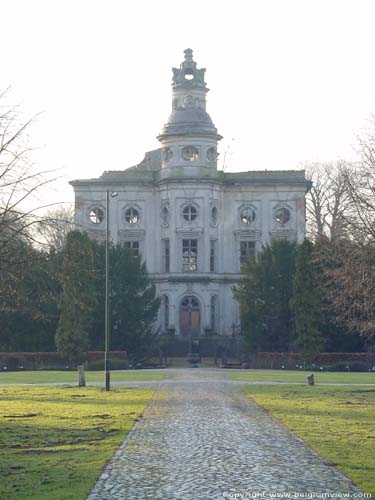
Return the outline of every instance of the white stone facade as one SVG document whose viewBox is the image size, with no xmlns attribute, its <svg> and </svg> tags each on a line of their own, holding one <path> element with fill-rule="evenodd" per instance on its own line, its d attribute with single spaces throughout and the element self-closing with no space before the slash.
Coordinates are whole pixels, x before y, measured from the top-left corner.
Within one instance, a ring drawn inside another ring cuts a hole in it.
<svg viewBox="0 0 375 500">
<path fill-rule="evenodd" d="M 255 171 L 235 173 L 226 173 L 217 170 L 217 143 L 221 138 L 204 108 L 207 89 L 204 80 L 204 69 L 197 69 L 191 50 L 187 48 L 184 61 L 178 69 L 173 69 L 173 82 L 172 113 L 158 138 L 162 148 L 147 153 L 141 164 L 123 171 L 107 171 L 98 179 L 71 181 L 75 191 L 76 223 L 92 237 L 101 240 L 105 239 L 106 190 L 119 194 L 110 200 L 110 235 L 114 242 L 123 242 L 141 255 L 162 299 L 158 323 L 162 331 L 173 330 L 180 336 L 203 335 L 208 331 L 222 335 L 238 333 L 240 328 L 239 309 L 232 295 L 232 288 L 240 279 L 241 264 L 261 249 L 262 245 L 274 238 L 286 238 L 303 242 L 305 228 L 305 193 L 309 186 L 302 171 Z"/>
</svg>

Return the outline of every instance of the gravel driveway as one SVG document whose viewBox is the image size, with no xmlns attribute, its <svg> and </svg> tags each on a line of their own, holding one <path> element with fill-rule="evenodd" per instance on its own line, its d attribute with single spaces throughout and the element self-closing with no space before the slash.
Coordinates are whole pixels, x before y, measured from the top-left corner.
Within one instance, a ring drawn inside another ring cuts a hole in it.
<svg viewBox="0 0 375 500">
<path fill-rule="evenodd" d="M 359 490 L 345 477 L 333 467 L 325 463 L 299 440 L 245 395 L 241 389 L 242 384 L 226 383 L 224 371 L 193 369 L 178 370 L 175 378 L 159 382 L 156 396 L 146 409 L 144 416 L 132 430 L 113 458 L 89 496 L 87 500 L 199 500 L 253 498 L 329 498 L 328 494 L 335 498 L 342 494 L 361 494 Z"/>
</svg>

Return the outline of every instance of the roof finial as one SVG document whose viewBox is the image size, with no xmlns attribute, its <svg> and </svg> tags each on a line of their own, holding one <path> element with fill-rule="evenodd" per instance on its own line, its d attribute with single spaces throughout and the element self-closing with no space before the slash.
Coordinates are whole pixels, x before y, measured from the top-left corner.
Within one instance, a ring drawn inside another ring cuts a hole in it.
<svg viewBox="0 0 375 500">
<path fill-rule="evenodd" d="M 184 49 L 185 58 L 185 62 L 193 62 L 193 50 L 189 48 L 185 50 Z"/>
</svg>

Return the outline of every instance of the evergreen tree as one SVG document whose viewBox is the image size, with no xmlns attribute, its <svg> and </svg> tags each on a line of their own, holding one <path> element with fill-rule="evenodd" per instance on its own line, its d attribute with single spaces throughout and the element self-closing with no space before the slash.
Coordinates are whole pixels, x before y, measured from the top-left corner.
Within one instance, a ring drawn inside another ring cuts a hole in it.
<svg viewBox="0 0 375 500">
<path fill-rule="evenodd" d="M 161 301 L 155 296 L 155 287 L 150 280 L 146 268 L 141 256 L 136 256 L 133 251 L 120 244 L 110 246 L 110 350 L 126 350 L 131 366 L 142 364 L 150 355 L 154 349 L 157 335 L 153 332 L 153 324 L 156 318 Z M 98 271 L 97 278 L 97 283 L 99 302 L 95 317 L 95 327 L 92 331 L 90 341 L 92 347 L 102 349 L 104 344 L 105 257 L 105 245 L 95 243 L 95 260 Z"/>
<path fill-rule="evenodd" d="M 141 261 L 141 256 L 137 257 L 128 249 L 121 245 L 111 246 L 111 299 L 112 337 L 111 344 L 115 348 L 127 350 L 129 360 L 132 365 L 142 364 L 151 352 L 155 344 L 155 334 L 153 334 L 152 327 L 158 313 L 160 302 L 155 295 L 155 287 L 150 281 L 147 272 L 145 263 Z"/>
<path fill-rule="evenodd" d="M 290 303 L 292 297 L 295 253 L 295 243 L 284 240 L 274 240 L 261 251 L 256 260 L 252 261 L 244 270 L 244 276 L 239 286 L 235 291 L 235 296 L 240 303 L 242 327 L 249 351 L 286 351 L 292 349 L 295 338 L 293 314 Z"/>
<path fill-rule="evenodd" d="M 296 267 L 294 280 L 293 299 L 293 308 L 295 313 L 295 317 L 297 341 L 296 344 L 305 364 L 311 364 L 315 356 L 319 354 L 322 344 L 322 340 L 320 328 L 323 317 L 321 294 L 318 282 L 316 268 L 312 260 L 314 247 L 310 240 L 306 240 L 298 247 L 296 257 Z"/>
<path fill-rule="evenodd" d="M 62 357 L 78 367 L 80 375 L 79 380 L 79 386 L 84 385 L 82 366 L 87 357 L 89 345 L 89 334 L 93 322 L 93 318 L 97 304 L 97 295 L 95 275 L 93 246 L 87 235 L 78 231 L 73 231 L 68 234 L 66 244 L 63 251 L 62 276 L 62 296 L 61 313 L 56 333 L 56 347 Z"/>
<path fill-rule="evenodd" d="M 0 350 L 7 351 L 51 351 L 55 349 L 54 337 L 59 314 L 59 302 L 61 291 L 58 279 L 59 264 L 58 255 L 52 252 L 48 253 L 34 248 L 26 242 L 17 240 L 12 243 L 12 250 L 17 254 L 18 266 L 0 271 Z"/>
</svg>

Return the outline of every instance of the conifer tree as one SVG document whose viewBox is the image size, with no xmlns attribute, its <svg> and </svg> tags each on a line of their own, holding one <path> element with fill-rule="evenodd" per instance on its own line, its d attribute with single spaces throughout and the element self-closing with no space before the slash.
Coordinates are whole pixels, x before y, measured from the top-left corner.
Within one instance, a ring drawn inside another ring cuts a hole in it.
<svg viewBox="0 0 375 500">
<path fill-rule="evenodd" d="M 294 321 L 290 303 L 292 298 L 294 269 L 295 243 L 284 239 L 273 241 L 264 247 L 255 260 L 250 262 L 244 269 L 244 276 L 239 287 L 234 290 L 235 296 L 240 303 L 242 326 L 248 349 L 253 352 L 261 350 L 268 351 L 288 351 L 293 347 L 294 337 Z"/>
<path fill-rule="evenodd" d="M 317 271 L 312 261 L 314 248 L 312 243 L 307 239 L 297 248 L 296 263 L 293 292 L 293 307 L 295 315 L 296 331 L 297 339 L 296 344 L 305 364 L 310 365 L 315 357 L 319 354 L 322 344 L 322 340 L 320 327 L 323 315 L 321 293 L 318 286 Z"/>
<path fill-rule="evenodd" d="M 83 364 L 86 360 L 89 346 L 89 335 L 97 302 L 97 298 L 94 262 L 93 246 L 87 235 L 78 231 L 73 231 L 68 234 L 63 254 L 62 274 L 61 278 L 63 291 L 62 295 L 61 314 L 57 328 L 55 340 L 57 349 L 61 356 L 72 364 L 77 365 L 79 373 L 79 386 L 85 385 L 83 370 Z"/>
</svg>

